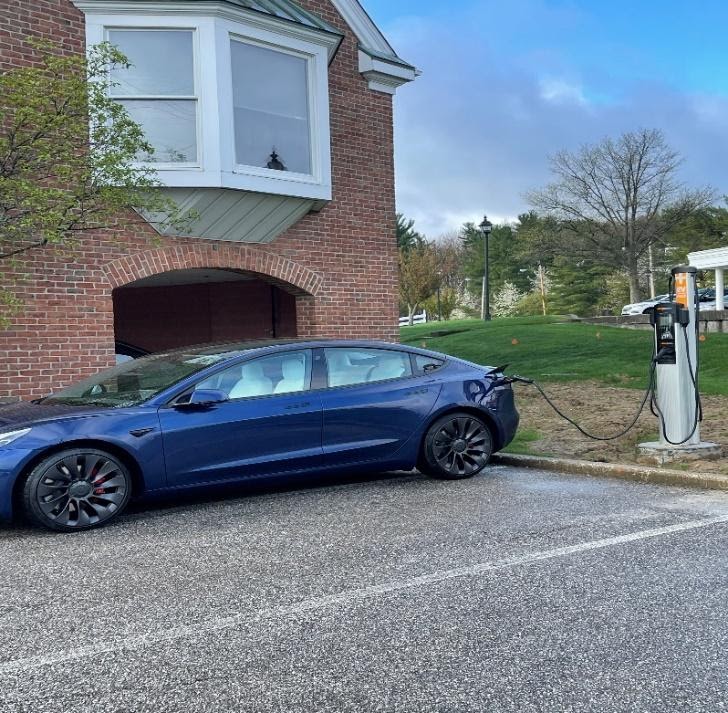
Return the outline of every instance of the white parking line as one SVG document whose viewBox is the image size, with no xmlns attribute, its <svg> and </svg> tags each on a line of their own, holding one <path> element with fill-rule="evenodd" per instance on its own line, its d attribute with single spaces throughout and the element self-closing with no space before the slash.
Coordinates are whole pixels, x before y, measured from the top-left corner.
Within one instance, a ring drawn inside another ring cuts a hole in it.
<svg viewBox="0 0 728 713">
<path fill-rule="evenodd" d="M 579 544 L 535 552 L 489 563 L 480 563 L 384 584 L 343 591 L 337 594 L 311 598 L 297 603 L 279 606 L 217 618 L 191 625 L 177 627 L 47 654 L 17 659 L 0 664 L 0 675 L 16 673 L 58 664 L 77 659 L 124 651 L 136 650 L 162 643 L 181 639 L 197 637 L 213 632 L 235 628 L 265 619 L 272 619 L 351 604 L 375 597 L 461 578 L 473 577 L 494 571 L 638 541 L 728 523 L 728 515 L 721 515 L 592 541 Z"/>
</svg>

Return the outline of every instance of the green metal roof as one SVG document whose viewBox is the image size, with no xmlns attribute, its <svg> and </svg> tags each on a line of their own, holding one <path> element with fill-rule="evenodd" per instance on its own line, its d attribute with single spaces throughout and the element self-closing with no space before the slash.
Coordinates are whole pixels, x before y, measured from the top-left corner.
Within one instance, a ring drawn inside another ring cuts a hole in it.
<svg viewBox="0 0 728 713">
<path fill-rule="evenodd" d="M 316 15 L 304 9 L 292 0 L 194 0 L 198 3 L 224 4 L 274 17 L 283 21 L 290 22 L 343 39 L 343 35 L 339 30 Z M 78 6 L 85 10 L 89 6 L 115 5 L 119 0 L 71 0 Z M 143 5 L 150 0 L 126 0 L 127 3 Z M 184 0 L 177 0 L 177 3 L 170 3 L 171 5 L 184 4 Z"/>
<path fill-rule="evenodd" d="M 341 32 L 316 15 L 307 11 L 291 0 L 224 0 L 226 3 L 266 14 L 325 32 L 341 36 Z"/>
</svg>

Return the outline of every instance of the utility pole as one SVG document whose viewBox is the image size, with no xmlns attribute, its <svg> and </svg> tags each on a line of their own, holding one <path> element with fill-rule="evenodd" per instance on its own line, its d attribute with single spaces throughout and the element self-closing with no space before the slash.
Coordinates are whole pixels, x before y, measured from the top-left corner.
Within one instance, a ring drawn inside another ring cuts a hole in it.
<svg viewBox="0 0 728 713">
<path fill-rule="evenodd" d="M 656 295 L 655 281 L 654 276 L 654 261 L 653 246 L 651 243 L 648 248 L 648 256 L 649 278 L 649 284 L 650 296 L 653 300 Z"/>
<path fill-rule="evenodd" d="M 541 298 L 542 304 L 542 311 L 544 316 L 548 315 L 547 314 L 546 290 L 545 287 L 545 271 L 541 263 L 539 261 L 538 267 L 538 271 L 540 287 Z"/>
</svg>

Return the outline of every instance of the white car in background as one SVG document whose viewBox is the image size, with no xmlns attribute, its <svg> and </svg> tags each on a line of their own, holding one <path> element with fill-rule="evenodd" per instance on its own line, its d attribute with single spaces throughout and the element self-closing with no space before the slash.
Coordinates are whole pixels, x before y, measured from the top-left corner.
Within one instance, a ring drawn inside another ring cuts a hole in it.
<svg viewBox="0 0 728 713">
<path fill-rule="evenodd" d="M 657 303 L 669 301 L 669 295 L 666 294 L 657 296 L 653 299 L 636 303 L 628 304 L 623 307 L 621 313 L 622 316 L 627 316 L 647 314 Z"/>
<path fill-rule="evenodd" d="M 667 294 L 657 296 L 652 299 L 636 303 L 625 305 L 622 309 L 621 316 L 629 316 L 647 314 L 653 309 L 656 304 L 669 301 L 671 297 Z M 714 310 L 716 307 L 716 297 L 715 288 L 702 288 L 698 290 L 700 305 L 700 310 Z M 728 288 L 724 292 L 726 299 L 726 304 L 728 304 Z"/>
</svg>

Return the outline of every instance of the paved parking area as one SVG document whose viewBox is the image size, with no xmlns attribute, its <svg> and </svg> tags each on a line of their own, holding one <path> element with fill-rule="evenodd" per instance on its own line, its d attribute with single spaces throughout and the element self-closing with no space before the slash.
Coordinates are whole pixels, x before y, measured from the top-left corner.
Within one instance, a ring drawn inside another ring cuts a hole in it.
<svg viewBox="0 0 728 713">
<path fill-rule="evenodd" d="M 497 467 L 475 480 L 451 484 L 403 474 L 315 484 L 308 488 L 237 492 L 224 498 L 138 508 L 107 529 L 68 537 L 20 529 L 0 530 L 0 712 L 9 713 L 253 711 L 311 712 L 624 711 L 720 711 L 728 709 L 728 495 Z"/>
</svg>

